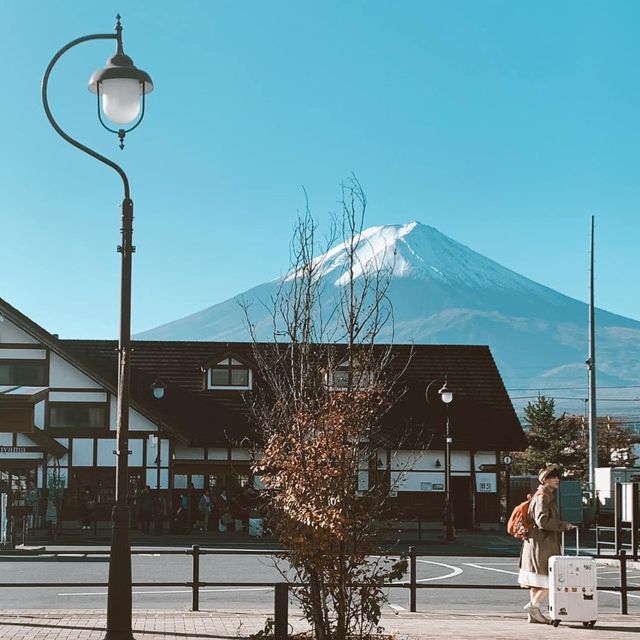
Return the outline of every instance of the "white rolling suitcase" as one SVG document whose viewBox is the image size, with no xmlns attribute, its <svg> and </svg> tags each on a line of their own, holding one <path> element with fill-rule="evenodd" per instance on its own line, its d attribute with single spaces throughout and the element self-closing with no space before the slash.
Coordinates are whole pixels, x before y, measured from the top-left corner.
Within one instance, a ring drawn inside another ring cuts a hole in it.
<svg viewBox="0 0 640 640">
<path fill-rule="evenodd" d="M 549 605 L 551 624 L 557 627 L 560 622 L 581 622 L 586 627 L 593 627 L 597 619 L 597 568 L 595 559 L 590 556 L 579 556 L 579 535 L 576 528 L 576 556 L 564 555 L 564 532 L 562 540 L 562 555 L 549 558 Z"/>
</svg>

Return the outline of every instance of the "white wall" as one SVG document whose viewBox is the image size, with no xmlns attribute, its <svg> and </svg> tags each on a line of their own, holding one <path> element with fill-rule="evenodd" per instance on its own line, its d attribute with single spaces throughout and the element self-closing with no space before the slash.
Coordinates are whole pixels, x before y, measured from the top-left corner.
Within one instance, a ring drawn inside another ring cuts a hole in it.
<svg viewBox="0 0 640 640">
<path fill-rule="evenodd" d="M 0 349 L 0 354 L 3 359 L 15 359 L 38 360 L 46 360 L 46 349 Z"/>
<path fill-rule="evenodd" d="M 204 460 L 204 448 L 190 448 L 183 445 L 176 445 L 174 452 L 175 456 L 175 459 L 184 460 Z"/>
<path fill-rule="evenodd" d="M 77 388 L 98 389 L 101 387 L 89 377 L 55 353 L 51 353 L 50 360 L 50 387 L 65 388 Z"/>
<path fill-rule="evenodd" d="M 39 344 L 35 339 L 4 317 L 0 316 L 3 320 L 0 320 L 0 343 L 27 344 Z"/>
<path fill-rule="evenodd" d="M 129 431 L 149 431 L 153 432 L 157 431 L 157 426 L 134 409 L 130 408 L 129 415 Z M 117 412 L 117 400 L 115 395 L 110 395 L 110 430 L 116 430 Z"/>
<path fill-rule="evenodd" d="M 49 392 L 49 401 L 54 402 L 86 402 L 97 403 L 106 402 L 107 398 L 107 393 L 103 391 L 90 391 L 86 392 Z"/>
<path fill-rule="evenodd" d="M 117 440 L 115 439 L 98 439 L 97 452 L 97 466 L 102 467 L 114 467 L 116 464 L 116 456 L 113 452 L 117 449 Z M 130 467 L 141 467 L 143 458 L 143 441 L 139 439 L 129 439 L 129 449 L 131 452 L 128 457 L 128 463 Z M 74 450 L 74 465 L 75 464 L 75 448 Z M 74 446 L 77 441 L 78 440 L 74 440 Z"/>
<path fill-rule="evenodd" d="M 434 450 L 409 450 L 405 451 L 392 451 L 391 458 L 391 469 L 397 471 L 436 471 L 444 467 L 445 461 L 445 452 Z M 451 451 L 451 471 L 469 475 L 470 463 L 470 455 L 468 451 Z M 441 466 L 435 466 L 438 459 Z"/>
</svg>

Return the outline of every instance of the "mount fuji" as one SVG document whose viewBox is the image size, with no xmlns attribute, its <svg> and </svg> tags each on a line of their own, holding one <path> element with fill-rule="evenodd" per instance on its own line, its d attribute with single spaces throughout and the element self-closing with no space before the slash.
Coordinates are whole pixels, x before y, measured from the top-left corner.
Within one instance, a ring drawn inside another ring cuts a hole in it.
<svg viewBox="0 0 640 640">
<path fill-rule="evenodd" d="M 588 311 L 587 305 L 522 276 L 481 255 L 429 226 L 413 222 L 408 224 L 374 227 L 364 230 L 359 237 L 354 275 L 357 280 L 377 270 L 390 274 L 389 298 L 395 319 L 380 334 L 379 341 L 449 344 L 484 344 L 489 345 L 516 407 L 520 407 L 539 392 L 555 398 L 557 410 L 582 414 L 587 395 Z M 259 340 L 273 340 L 273 322 L 268 303 L 280 288 L 296 275 L 288 274 L 203 310 L 136 335 L 136 339 L 157 340 L 182 340 L 245 341 L 249 339 L 246 316 L 238 300 L 249 306 L 248 315 Z M 637 391 L 627 387 L 640 384 L 640 322 L 601 310 L 596 310 L 597 377 L 599 387 L 607 387 L 606 395 L 610 402 L 606 407 L 599 401 L 599 413 L 622 414 L 630 405 L 619 400 L 637 396 Z M 324 309 L 334 308 L 346 281 L 347 250 L 344 243 L 315 258 L 321 280 L 321 304 Z"/>
</svg>

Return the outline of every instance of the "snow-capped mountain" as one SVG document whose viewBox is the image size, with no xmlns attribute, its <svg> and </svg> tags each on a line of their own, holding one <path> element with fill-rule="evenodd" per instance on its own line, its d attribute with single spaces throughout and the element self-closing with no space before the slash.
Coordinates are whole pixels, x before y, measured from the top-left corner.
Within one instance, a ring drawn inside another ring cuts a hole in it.
<svg viewBox="0 0 640 640">
<path fill-rule="evenodd" d="M 388 296 L 392 305 L 394 322 L 386 326 L 380 336 L 380 341 L 489 345 L 514 400 L 541 392 L 554 397 L 576 397 L 575 401 L 556 401 L 559 409 L 579 414 L 584 408 L 582 398 L 587 398 L 587 306 L 510 270 L 466 247 L 429 226 L 414 222 L 409 224 L 374 227 L 364 230 L 358 239 L 354 275 L 358 279 L 379 270 L 392 275 Z M 249 307 L 248 315 L 260 340 L 273 340 L 273 325 L 268 303 L 280 288 L 296 277 L 296 273 L 251 288 L 236 298 L 227 300 L 196 313 L 138 334 L 136 339 L 248 341 L 247 318 L 239 302 L 241 298 Z M 598 385 L 604 387 L 626 387 L 640 382 L 640 322 L 600 310 L 596 313 Z M 315 259 L 322 285 L 322 306 L 325 310 L 334 308 L 348 276 L 345 272 L 347 253 L 345 244 L 340 244 Z M 628 404 L 617 402 L 607 407 L 610 413 L 635 412 Z M 629 390 L 607 389 L 606 396 L 629 395 Z"/>
</svg>

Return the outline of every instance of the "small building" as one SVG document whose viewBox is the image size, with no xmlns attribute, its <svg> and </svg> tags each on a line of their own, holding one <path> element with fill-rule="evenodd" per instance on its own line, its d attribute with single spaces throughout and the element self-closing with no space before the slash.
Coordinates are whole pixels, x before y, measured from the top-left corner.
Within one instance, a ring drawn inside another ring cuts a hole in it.
<svg viewBox="0 0 640 640">
<path fill-rule="evenodd" d="M 504 452 L 525 448 L 525 437 L 492 356 L 487 346 L 431 345 L 393 345 L 393 358 L 402 364 L 403 396 L 385 417 L 376 456 L 360 470 L 359 487 L 362 491 L 381 479 L 389 484 L 395 511 L 425 520 L 441 521 L 444 502 L 445 466 L 445 426 L 448 418 L 451 436 L 451 492 L 456 526 L 461 528 L 499 521 L 500 463 Z M 101 340 L 59 340 L 0 298 L 0 491 L 9 493 L 15 501 L 26 500 L 29 493 L 43 499 L 54 478 L 65 486 L 63 519 L 78 519 L 81 499 L 88 490 L 97 503 L 97 518 L 108 521 L 114 498 L 115 474 L 115 429 L 117 342 Z M 131 387 L 129 479 L 132 497 L 144 484 L 161 493 L 172 510 L 178 507 L 180 495 L 190 495 L 193 501 L 202 490 L 224 487 L 232 493 L 254 481 L 250 461 L 259 439 L 251 424 L 246 400 L 260 382 L 254 363 L 251 343 L 133 341 Z M 445 379 L 457 394 L 447 410 L 424 397 L 429 383 Z"/>
</svg>

